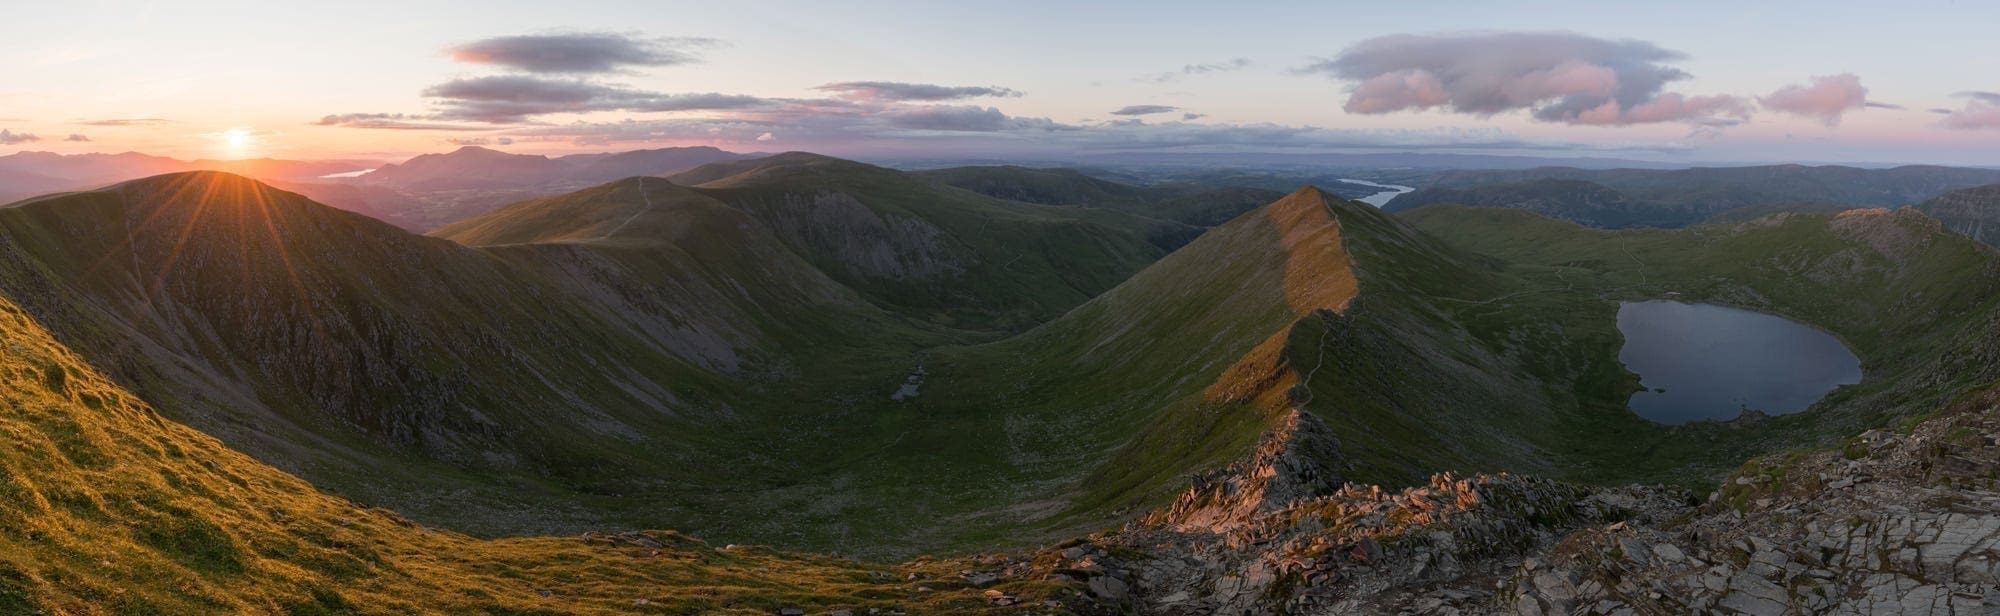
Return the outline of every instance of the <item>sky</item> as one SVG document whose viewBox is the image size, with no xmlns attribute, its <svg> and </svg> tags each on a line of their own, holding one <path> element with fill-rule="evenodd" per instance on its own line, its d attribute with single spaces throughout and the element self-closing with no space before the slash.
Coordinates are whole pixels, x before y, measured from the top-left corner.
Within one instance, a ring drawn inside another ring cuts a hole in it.
<svg viewBox="0 0 2000 616">
<path fill-rule="evenodd" d="M 396 158 L 472 145 L 544 155 L 706 144 L 736 151 L 806 150 L 864 158 L 1053 158 L 1108 152 L 1431 152 L 1610 157 L 1668 161 L 2000 164 L 2000 42 L 1990 36 L 2000 3 L 1512 2 L 1331 3 L 1057 2 L 766 2 L 490 2 L 480 3 L 62 2 L 9 7 L 0 47 L 0 151 L 143 152 L 187 158 Z"/>
</svg>

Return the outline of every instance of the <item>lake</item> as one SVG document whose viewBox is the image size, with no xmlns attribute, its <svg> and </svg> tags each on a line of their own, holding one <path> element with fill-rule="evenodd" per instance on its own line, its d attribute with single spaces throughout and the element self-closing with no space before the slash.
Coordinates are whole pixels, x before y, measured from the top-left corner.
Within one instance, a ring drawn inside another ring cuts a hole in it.
<svg viewBox="0 0 2000 616">
<path fill-rule="evenodd" d="M 1670 425 L 1703 420 L 1730 420 L 1747 408 L 1773 415 L 1800 412 L 1838 386 L 1858 383 L 1862 376 L 1859 359 L 1834 336 L 1809 326 L 1777 316 L 1722 306 L 1658 300 L 1621 303 L 1616 323 L 1625 340 L 1618 359 L 1630 370 L 1638 374 L 1647 390 L 1632 395 L 1630 408 L 1645 418 Z"/>
<path fill-rule="evenodd" d="M 1380 208 L 1398 195 L 1414 191 L 1413 187 L 1385 184 L 1356 179 L 1340 179 L 1341 182 L 1371 187 L 1381 189 L 1381 191 L 1358 200 Z"/>
</svg>

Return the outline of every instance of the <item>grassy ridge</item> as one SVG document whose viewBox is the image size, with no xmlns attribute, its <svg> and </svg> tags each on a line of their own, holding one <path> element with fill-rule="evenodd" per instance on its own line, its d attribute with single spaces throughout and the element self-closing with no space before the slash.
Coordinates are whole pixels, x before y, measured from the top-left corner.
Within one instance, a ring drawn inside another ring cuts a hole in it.
<svg viewBox="0 0 2000 616">
<path fill-rule="evenodd" d="M 0 427 L 10 444 L 0 458 L 0 613 L 143 614 L 274 613 L 769 613 L 782 606 L 909 606 L 890 579 L 901 579 L 898 569 L 752 548 L 722 552 L 672 533 L 648 533 L 659 548 L 554 538 L 487 541 L 420 527 L 393 514 L 322 494 L 304 482 L 225 447 L 219 441 L 165 419 L 133 395 L 83 363 L 11 302 L 0 298 Z M 967 592 L 925 599 L 939 605 L 966 598 Z"/>
</svg>

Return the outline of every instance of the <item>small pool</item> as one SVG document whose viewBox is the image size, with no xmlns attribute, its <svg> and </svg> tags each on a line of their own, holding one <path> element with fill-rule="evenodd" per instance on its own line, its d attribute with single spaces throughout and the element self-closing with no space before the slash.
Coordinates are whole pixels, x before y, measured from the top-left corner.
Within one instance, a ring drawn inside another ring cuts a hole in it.
<svg viewBox="0 0 2000 616">
<path fill-rule="evenodd" d="M 1676 424 L 1705 420 L 1730 420 L 1749 408 L 1773 415 L 1800 412 L 1840 385 L 1859 383 L 1862 376 L 1859 359 L 1834 336 L 1809 326 L 1777 316 L 1722 306 L 1656 300 L 1621 303 L 1616 323 L 1625 340 L 1618 359 L 1630 370 L 1638 374 L 1646 390 L 1633 394 L 1628 405 L 1641 416 L 1661 423 Z"/>
</svg>

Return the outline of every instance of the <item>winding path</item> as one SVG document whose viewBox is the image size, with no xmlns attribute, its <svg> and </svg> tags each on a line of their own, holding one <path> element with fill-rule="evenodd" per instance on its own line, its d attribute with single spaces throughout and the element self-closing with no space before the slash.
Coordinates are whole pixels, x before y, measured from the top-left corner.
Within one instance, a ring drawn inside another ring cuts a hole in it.
<svg viewBox="0 0 2000 616">
<path fill-rule="evenodd" d="M 644 203 L 644 207 L 636 212 L 618 225 L 596 239 L 601 240 L 607 239 L 622 230 L 643 214 L 652 211 L 653 207 L 649 196 L 645 190 L 645 177 L 638 177 L 638 190 Z"/>
</svg>

